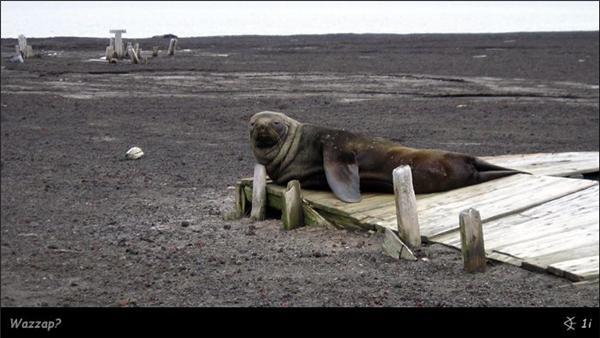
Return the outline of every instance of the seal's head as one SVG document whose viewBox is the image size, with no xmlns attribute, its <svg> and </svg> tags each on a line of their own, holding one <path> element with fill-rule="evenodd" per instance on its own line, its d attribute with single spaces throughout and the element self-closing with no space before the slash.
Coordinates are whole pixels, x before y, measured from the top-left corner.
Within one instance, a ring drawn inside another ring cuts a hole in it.
<svg viewBox="0 0 600 338">
<path fill-rule="evenodd" d="M 256 114 L 251 117 L 249 126 L 251 143 L 253 152 L 258 162 L 265 165 L 269 164 L 276 159 L 282 150 L 287 151 L 286 149 L 289 148 L 291 140 L 294 136 L 297 130 L 301 124 L 297 121 L 288 117 L 282 113 L 265 111 Z"/>
</svg>

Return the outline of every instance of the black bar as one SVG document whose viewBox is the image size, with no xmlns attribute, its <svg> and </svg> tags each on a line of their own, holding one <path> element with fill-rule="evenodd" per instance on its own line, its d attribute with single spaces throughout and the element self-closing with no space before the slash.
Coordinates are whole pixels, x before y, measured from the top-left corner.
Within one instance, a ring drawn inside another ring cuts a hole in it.
<svg viewBox="0 0 600 338">
<path fill-rule="evenodd" d="M 13 308 L 1 308 L 1 337 L 231 337 L 599 337 L 599 308 Z"/>
</svg>

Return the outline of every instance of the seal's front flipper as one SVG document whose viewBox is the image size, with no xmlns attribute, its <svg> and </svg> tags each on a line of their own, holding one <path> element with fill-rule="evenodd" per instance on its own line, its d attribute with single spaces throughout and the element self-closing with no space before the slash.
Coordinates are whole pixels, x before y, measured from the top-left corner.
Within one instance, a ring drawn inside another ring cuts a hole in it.
<svg viewBox="0 0 600 338">
<path fill-rule="evenodd" d="M 323 152 L 323 160 L 326 178 L 329 186 L 335 195 L 342 201 L 351 203 L 360 202 L 361 198 L 360 193 L 360 179 L 359 175 L 358 164 L 353 154 L 342 154 L 334 145 L 325 145 Z"/>
</svg>

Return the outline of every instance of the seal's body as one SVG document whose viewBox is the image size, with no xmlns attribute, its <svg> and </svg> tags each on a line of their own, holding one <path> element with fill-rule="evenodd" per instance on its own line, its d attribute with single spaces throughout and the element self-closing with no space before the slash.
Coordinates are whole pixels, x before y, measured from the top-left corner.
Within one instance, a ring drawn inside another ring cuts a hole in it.
<svg viewBox="0 0 600 338">
<path fill-rule="evenodd" d="M 496 166 L 475 157 L 463 154 L 427 149 L 423 150 L 406 147 L 381 138 L 372 138 L 340 130 L 324 128 L 308 124 L 303 124 L 280 113 L 272 112 L 262 112 L 252 116 L 250 132 L 253 152 L 258 162 L 265 165 L 268 175 L 278 184 L 285 185 L 289 180 L 297 179 L 305 188 L 331 189 L 337 197 L 346 202 L 360 202 L 360 191 L 374 191 L 393 192 L 393 182 L 392 173 L 395 168 L 402 165 L 410 165 L 412 174 L 414 189 L 417 194 L 445 191 L 487 181 L 493 179 L 518 173 L 519 171 Z"/>
</svg>

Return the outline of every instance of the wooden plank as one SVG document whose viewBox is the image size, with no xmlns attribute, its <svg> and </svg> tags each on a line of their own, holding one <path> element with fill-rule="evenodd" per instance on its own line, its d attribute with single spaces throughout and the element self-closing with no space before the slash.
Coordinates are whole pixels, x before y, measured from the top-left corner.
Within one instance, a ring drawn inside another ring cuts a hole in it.
<svg viewBox="0 0 600 338">
<path fill-rule="evenodd" d="M 491 163 L 502 166 L 517 169 L 539 175 L 566 176 L 581 173 L 599 172 L 599 152 L 570 152 L 568 153 L 548 153 L 526 154 L 496 156 L 480 157 Z"/>
<path fill-rule="evenodd" d="M 488 185 L 491 189 L 483 198 L 480 194 L 470 195 L 467 188 L 457 189 L 456 193 L 449 192 L 440 194 L 446 196 L 446 202 L 419 212 L 421 231 L 422 236 L 430 237 L 450 231 L 458 227 L 456 219 L 457 211 L 471 207 L 479 210 L 483 222 L 506 216 L 541 204 L 589 187 L 597 183 L 593 181 L 551 177 L 543 177 L 527 175 L 514 175 L 521 176 L 522 182 L 517 189 L 502 187 L 502 180 L 496 180 Z"/>
<path fill-rule="evenodd" d="M 584 257 L 575 259 L 553 264 L 548 267 L 548 272 L 555 274 L 559 276 L 563 276 L 574 281 L 578 281 L 596 278 L 599 274 L 599 255 L 594 255 L 596 256 Z"/>
<path fill-rule="evenodd" d="M 485 223 L 484 228 L 484 235 L 486 239 L 486 248 L 494 249 L 504 245 L 513 244 L 532 240 L 557 233 L 569 231 L 576 228 L 580 228 L 598 223 L 599 194 L 598 183 L 591 187 L 574 193 L 544 204 L 507 217 Z M 457 247 L 461 244 L 457 233 L 449 233 L 445 235 L 432 236 L 429 240 Z"/>
<path fill-rule="evenodd" d="M 550 265 L 582 257 L 586 257 L 600 255 L 598 243 L 593 243 L 586 246 L 562 250 L 548 254 L 525 259 L 522 263 L 523 268 L 534 271 L 545 271 L 548 267 Z"/>
<path fill-rule="evenodd" d="M 384 238 L 382 248 L 385 254 L 393 258 L 397 259 L 418 260 L 414 254 L 411 250 L 392 230 L 386 229 L 384 234 Z"/>
<path fill-rule="evenodd" d="M 421 239 L 420 235 L 419 224 L 416 207 L 416 200 L 413 186 L 411 170 L 410 166 L 401 166 L 393 170 L 393 181 L 395 196 L 397 226 L 399 237 L 412 249 L 421 247 Z"/>
<path fill-rule="evenodd" d="M 524 259 L 531 258 L 549 254 L 564 250 L 569 250 L 598 243 L 598 226 L 594 224 L 588 228 L 572 230 L 566 233 L 560 233 L 547 236 L 541 238 L 535 242 L 524 242 L 512 245 L 498 247 L 492 250 Z"/>
<path fill-rule="evenodd" d="M 486 254 L 487 258 L 491 259 L 505 263 L 517 266 L 521 266 L 522 262 L 522 260 L 517 257 L 515 257 L 501 253 L 500 253 L 493 251 L 487 251 Z"/>
<path fill-rule="evenodd" d="M 484 240 L 481 221 L 479 212 L 476 210 L 471 208 L 460 212 L 459 216 L 461 245 L 461 251 L 463 256 L 464 270 L 468 272 L 484 272 L 486 269 L 486 261 Z"/>
</svg>

